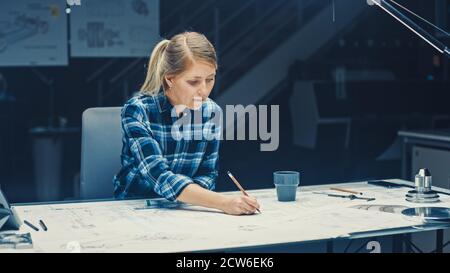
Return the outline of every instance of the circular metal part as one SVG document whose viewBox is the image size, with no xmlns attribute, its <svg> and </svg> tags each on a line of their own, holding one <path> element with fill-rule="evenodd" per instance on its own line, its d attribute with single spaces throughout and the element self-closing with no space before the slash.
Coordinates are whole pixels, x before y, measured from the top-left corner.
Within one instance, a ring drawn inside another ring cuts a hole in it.
<svg viewBox="0 0 450 273">
<path fill-rule="evenodd" d="M 406 200 L 410 202 L 419 203 L 435 203 L 440 201 L 439 199 L 439 195 L 434 191 L 423 192 L 414 190 L 410 190 L 406 195 Z"/>
<path fill-rule="evenodd" d="M 417 208 L 409 208 L 402 211 L 402 214 L 406 216 L 420 218 L 423 222 L 432 223 L 450 223 L 450 208 L 436 207 L 419 207 Z"/>
<path fill-rule="evenodd" d="M 425 184 L 424 179 L 425 178 L 419 175 L 421 174 L 417 174 L 415 177 L 415 187 L 418 188 L 423 188 Z"/>
<path fill-rule="evenodd" d="M 406 200 L 410 202 L 419 203 L 432 203 L 439 202 L 439 196 L 436 192 L 432 190 L 432 177 L 430 171 L 425 168 L 421 168 L 415 177 L 414 181 L 415 183 L 415 190 L 409 191 L 406 195 Z"/>
<path fill-rule="evenodd" d="M 432 177 L 430 176 L 426 176 L 424 179 L 424 187 L 427 189 L 431 190 L 432 184 Z"/>
</svg>

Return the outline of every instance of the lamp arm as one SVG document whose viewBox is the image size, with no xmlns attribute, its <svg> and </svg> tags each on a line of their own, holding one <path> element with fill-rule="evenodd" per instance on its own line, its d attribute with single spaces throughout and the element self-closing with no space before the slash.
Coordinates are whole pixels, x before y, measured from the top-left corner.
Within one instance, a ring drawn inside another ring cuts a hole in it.
<svg viewBox="0 0 450 273">
<path fill-rule="evenodd" d="M 432 35 L 426 31 L 406 16 L 393 6 L 384 0 L 368 0 L 369 5 L 373 4 L 379 7 L 385 12 L 394 18 L 422 39 L 433 47 L 439 52 L 444 55 L 448 58 L 450 58 L 450 48 L 438 40 Z"/>
</svg>

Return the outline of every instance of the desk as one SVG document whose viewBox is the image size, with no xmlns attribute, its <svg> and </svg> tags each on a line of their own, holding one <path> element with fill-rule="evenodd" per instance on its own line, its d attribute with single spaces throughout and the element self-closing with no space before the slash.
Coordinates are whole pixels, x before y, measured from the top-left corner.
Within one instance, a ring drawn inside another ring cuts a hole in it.
<svg viewBox="0 0 450 273">
<path fill-rule="evenodd" d="M 0 249 L 0 252 L 68 252 L 68 246 L 75 242 L 83 252 L 178 252 L 242 250 L 260 247 L 298 243 L 323 242 L 339 239 L 351 239 L 419 232 L 426 230 L 441 230 L 450 227 L 446 225 L 422 224 L 420 220 L 403 217 L 399 212 L 404 207 L 425 206 L 406 202 L 403 195 L 410 189 L 405 187 L 389 190 L 363 182 L 355 183 L 299 187 L 296 202 L 277 202 L 275 189 L 249 190 L 249 194 L 259 199 L 262 213 L 248 216 L 233 216 L 224 214 L 216 210 L 189 205 L 179 209 L 146 209 L 144 200 L 108 201 L 44 204 L 16 204 L 15 206 L 20 218 L 37 224 L 41 218 L 48 227 L 48 231 L 34 231 L 25 225 L 21 226 L 20 233 L 31 232 L 35 248 L 22 250 Z M 369 197 L 375 197 L 377 201 L 351 200 L 312 193 L 327 190 L 332 186 L 344 187 L 363 192 Z M 432 206 L 450 207 L 450 195 L 441 195 L 441 202 Z M 388 180 L 399 184 L 412 185 L 412 183 L 404 180 Z M 242 194 L 238 192 L 228 192 L 227 194 Z"/>
</svg>

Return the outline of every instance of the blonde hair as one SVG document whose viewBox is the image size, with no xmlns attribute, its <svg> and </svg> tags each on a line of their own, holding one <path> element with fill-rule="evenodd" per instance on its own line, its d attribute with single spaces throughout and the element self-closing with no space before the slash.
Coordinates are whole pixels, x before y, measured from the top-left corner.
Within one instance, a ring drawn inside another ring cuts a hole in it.
<svg viewBox="0 0 450 273">
<path fill-rule="evenodd" d="M 208 39 L 202 34 L 195 32 L 184 32 L 174 36 L 169 40 L 165 39 L 159 42 L 154 48 L 149 61 L 147 75 L 145 81 L 140 90 L 140 93 L 150 95 L 154 95 L 158 94 L 162 86 L 164 90 L 169 89 L 165 80 L 165 76 L 171 75 L 175 76 L 181 73 L 193 62 L 197 60 L 201 60 L 211 64 L 217 68 L 217 59 L 215 49 Z"/>
</svg>

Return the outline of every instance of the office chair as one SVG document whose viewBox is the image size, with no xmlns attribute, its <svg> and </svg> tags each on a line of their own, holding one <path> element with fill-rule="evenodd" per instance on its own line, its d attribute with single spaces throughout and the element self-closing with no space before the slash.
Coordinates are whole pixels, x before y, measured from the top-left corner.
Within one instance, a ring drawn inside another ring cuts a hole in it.
<svg viewBox="0 0 450 273">
<path fill-rule="evenodd" d="M 121 165 L 120 160 L 122 144 L 121 121 L 121 111 L 122 107 L 104 107 L 102 108 L 91 108 L 84 111 L 82 117 L 82 134 L 81 157 L 80 190 L 80 195 L 81 199 L 104 199 L 113 198 L 113 177 L 119 170 Z"/>
</svg>

